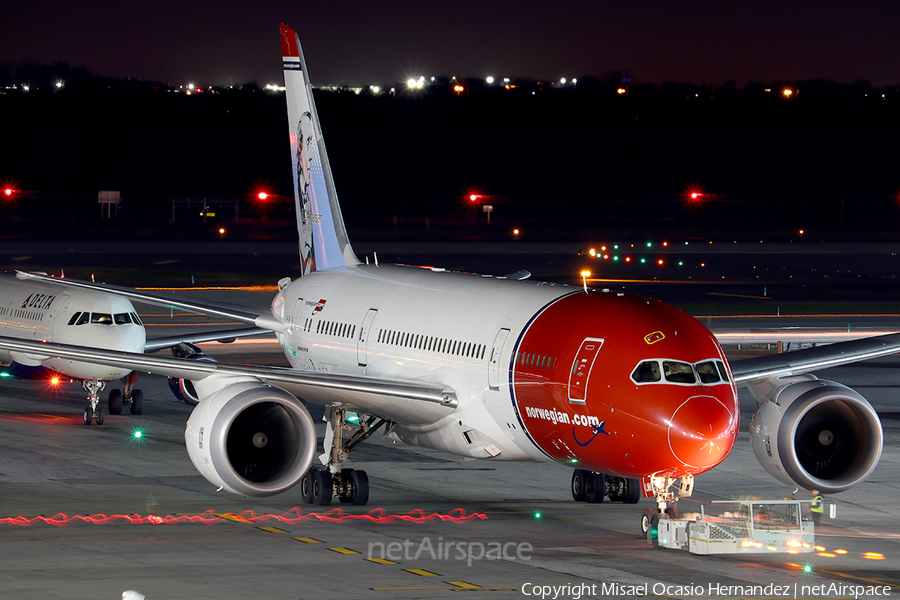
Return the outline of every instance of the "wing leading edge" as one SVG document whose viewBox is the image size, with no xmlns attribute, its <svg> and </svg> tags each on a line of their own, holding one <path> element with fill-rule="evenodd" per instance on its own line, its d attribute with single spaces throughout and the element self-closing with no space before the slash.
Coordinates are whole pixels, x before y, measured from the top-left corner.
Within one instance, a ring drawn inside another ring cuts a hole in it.
<svg viewBox="0 0 900 600">
<path fill-rule="evenodd" d="M 454 391 L 446 386 L 424 382 L 413 382 L 299 371 L 291 368 L 204 362 L 172 357 L 161 357 L 60 344 L 23 340 L 0 336 L 0 348 L 43 356 L 57 356 L 68 359 L 91 363 L 118 366 L 145 373 L 189 379 L 196 384 L 210 378 L 254 378 L 262 383 L 278 386 L 303 399 L 318 404 L 338 403 L 394 421 L 413 424 L 433 422 L 457 408 L 458 400 Z"/>
<path fill-rule="evenodd" d="M 743 387 L 772 377 L 780 377 L 803 374 L 823 369 L 900 353 L 900 333 L 894 333 L 789 352 L 731 362 L 730 365 L 735 383 Z"/>
</svg>

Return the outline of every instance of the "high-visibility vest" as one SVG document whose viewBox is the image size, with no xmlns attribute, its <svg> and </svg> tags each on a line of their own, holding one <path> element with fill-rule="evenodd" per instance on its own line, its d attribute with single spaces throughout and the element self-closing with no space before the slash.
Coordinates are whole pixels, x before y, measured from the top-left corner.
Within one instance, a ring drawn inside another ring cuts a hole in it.
<svg viewBox="0 0 900 600">
<path fill-rule="evenodd" d="M 811 512 L 822 513 L 824 512 L 824 498 L 820 495 L 818 495 L 813 498 L 810 507 Z"/>
</svg>

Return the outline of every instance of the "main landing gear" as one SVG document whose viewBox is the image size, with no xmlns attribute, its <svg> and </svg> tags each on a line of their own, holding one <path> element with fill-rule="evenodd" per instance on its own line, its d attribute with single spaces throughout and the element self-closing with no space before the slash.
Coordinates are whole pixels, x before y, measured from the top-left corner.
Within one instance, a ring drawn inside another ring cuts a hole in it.
<svg viewBox="0 0 900 600">
<path fill-rule="evenodd" d="M 133 415 L 141 415 L 143 410 L 143 394 L 141 390 L 133 387 L 138 377 L 136 373 L 132 373 L 122 379 L 123 390 L 115 389 L 110 391 L 108 399 L 108 412 L 112 415 L 122 414 L 123 406 L 128 406 Z M 106 387 L 106 382 L 94 379 L 82 381 L 82 387 L 88 394 L 89 406 L 84 409 L 84 425 L 90 425 L 93 421 L 98 425 L 103 425 L 104 417 L 100 402 L 99 393 Z"/>
<path fill-rule="evenodd" d="M 369 494 L 369 481 L 365 471 L 347 468 L 343 468 L 343 463 L 349 455 L 350 451 L 384 425 L 389 424 L 386 420 L 341 408 L 327 407 L 324 419 L 327 423 L 324 444 L 325 452 L 319 458 L 325 468 L 311 468 L 302 479 L 300 484 L 302 501 L 307 504 L 329 506 L 333 498 L 338 498 L 341 503 L 356 505 L 367 505 Z M 391 426 L 387 426 L 384 435 L 389 433 Z"/>
<path fill-rule="evenodd" d="M 143 394 L 142 390 L 133 388 L 139 376 L 134 372 L 121 379 L 123 390 L 114 389 L 109 392 L 108 402 L 109 414 L 114 415 L 118 415 L 122 413 L 125 406 L 129 407 L 132 415 L 141 415 L 143 411 Z"/>
<path fill-rule="evenodd" d="M 604 497 L 608 497 L 610 501 L 630 504 L 637 503 L 641 497 L 640 480 L 602 474 L 582 469 L 576 469 L 572 474 L 571 488 L 573 499 L 577 501 L 585 501 L 589 503 L 600 503 L 604 501 Z"/>
<path fill-rule="evenodd" d="M 686 475 L 678 479 L 662 477 L 651 477 L 650 481 L 658 507 L 645 509 L 641 517 L 641 531 L 653 548 L 659 548 L 658 533 L 658 522 L 663 519 L 675 519 L 681 517 L 677 502 L 679 498 L 691 496 L 694 482 L 693 475 Z M 678 485 L 675 492 L 669 491 L 678 481 Z"/>
</svg>

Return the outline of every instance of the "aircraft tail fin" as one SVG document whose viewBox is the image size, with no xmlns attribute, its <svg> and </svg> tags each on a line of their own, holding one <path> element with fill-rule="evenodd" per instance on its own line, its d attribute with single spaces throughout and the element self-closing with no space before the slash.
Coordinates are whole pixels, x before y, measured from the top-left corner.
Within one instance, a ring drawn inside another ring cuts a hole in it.
<svg viewBox="0 0 900 600">
<path fill-rule="evenodd" d="M 340 208 L 313 98 L 312 89 L 298 36 L 291 27 L 281 24 L 280 29 L 292 158 L 295 204 L 300 245 L 301 277 L 313 271 L 360 263 L 350 245 Z"/>
</svg>

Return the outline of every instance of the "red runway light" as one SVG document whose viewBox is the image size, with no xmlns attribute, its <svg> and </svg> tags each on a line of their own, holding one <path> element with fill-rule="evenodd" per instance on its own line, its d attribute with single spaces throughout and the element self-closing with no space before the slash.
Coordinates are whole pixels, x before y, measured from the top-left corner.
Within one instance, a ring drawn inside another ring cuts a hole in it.
<svg viewBox="0 0 900 600">
<path fill-rule="evenodd" d="M 268 193 L 263 191 L 262 191 L 257 194 L 257 198 L 260 200 L 266 200 L 268 197 Z"/>
</svg>

